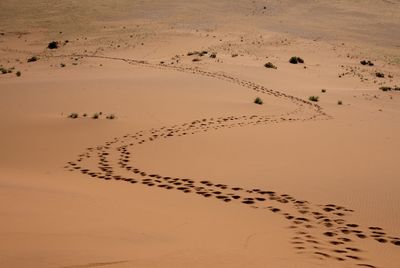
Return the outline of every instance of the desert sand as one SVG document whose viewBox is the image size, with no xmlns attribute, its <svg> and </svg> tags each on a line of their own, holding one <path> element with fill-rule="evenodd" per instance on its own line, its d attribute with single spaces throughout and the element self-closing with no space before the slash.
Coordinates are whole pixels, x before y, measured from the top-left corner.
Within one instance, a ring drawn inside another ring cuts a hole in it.
<svg viewBox="0 0 400 268">
<path fill-rule="evenodd" d="M 85 267 L 194 267 L 364 267 L 397 268 L 400 262 L 400 43 L 400 1 L 303 0 L 173 1 L 106 1 L 2 0 L 0 4 L 0 105 L 0 267 L 80 268 Z M 295 55 L 304 60 L 293 65 L 288 60 Z M 263 101 L 261 105 L 253 103 L 258 96 Z M 56 48 L 47 47 L 52 41 Z"/>
</svg>

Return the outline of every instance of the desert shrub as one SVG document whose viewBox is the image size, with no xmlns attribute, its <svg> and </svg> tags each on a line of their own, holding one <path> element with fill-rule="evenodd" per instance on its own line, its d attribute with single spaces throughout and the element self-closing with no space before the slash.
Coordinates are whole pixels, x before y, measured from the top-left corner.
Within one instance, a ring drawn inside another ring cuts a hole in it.
<svg viewBox="0 0 400 268">
<path fill-rule="evenodd" d="M 210 56 L 210 58 L 216 58 L 217 54 L 215 53 L 211 53 Z"/>
<path fill-rule="evenodd" d="M 47 48 L 50 49 L 57 49 L 59 47 L 59 43 L 57 41 L 53 41 L 49 43 Z"/>
<path fill-rule="evenodd" d="M 85 113 L 81 116 L 86 117 L 87 117 L 87 113 Z"/>
<path fill-rule="evenodd" d="M 391 91 L 392 89 L 392 88 L 387 86 L 384 86 L 380 87 L 380 90 L 385 91 Z"/>
<path fill-rule="evenodd" d="M 39 59 L 37 58 L 39 57 L 33 56 L 27 60 L 28 64 L 30 62 L 35 62 Z"/>
<path fill-rule="evenodd" d="M 259 97 L 257 97 L 254 101 L 255 104 L 262 105 L 263 103 L 262 99 Z"/>
<path fill-rule="evenodd" d="M 17 77 L 19 77 L 23 74 L 19 71 L 17 71 L 16 74 Z"/>
<path fill-rule="evenodd" d="M 113 114 L 111 114 L 106 117 L 106 118 L 111 120 L 115 119 L 115 115 Z"/>
<path fill-rule="evenodd" d="M 75 119 L 79 117 L 78 113 L 72 113 L 67 117 L 74 119 Z"/>
<path fill-rule="evenodd" d="M 374 66 L 374 63 L 368 60 L 369 61 L 365 60 L 363 60 L 359 62 L 363 65 Z"/>
<path fill-rule="evenodd" d="M 193 62 L 198 62 L 202 60 L 198 58 L 197 58 L 192 59 Z"/>
<path fill-rule="evenodd" d="M 302 58 L 295 56 L 294 56 L 290 58 L 289 61 L 291 64 L 296 64 L 300 63 L 300 64 L 304 63 L 304 60 Z"/>
<path fill-rule="evenodd" d="M 93 114 L 92 118 L 94 119 L 98 119 L 100 116 L 100 114 L 98 113 L 94 113 L 96 114 Z"/>
<path fill-rule="evenodd" d="M 338 105 L 342 105 L 343 104 L 341 100 L 340 99 L 337 103 Z"/>
<path fill-rule="evenodd" d="M 60 67 L 64 68 L 65 66 L 66 68 L 66 64 L 62 63 L 61 62 Z"/>
<path fill-rule="evenodd" d="M 309 99 L 310 101 L 317 102 L 319 101 L 319 97 L 317 96 L 310 96 Z"/>
<path fill-rule="evenodd" d="M 188 51 L 187 56 L 196 56 L 196 55 L 201 57 L 205 55 L 206 54 L 208 54 L 208 51 L 192 51 L 194 52 L 189 52 Z"/>
<path fill-rule="evenodd" d="M 239 54 L 235 53 L 230 56 L 234 57 L 237 57 L 238 55 Z"/>
<path fill-rule="evenodd" d="M 384 78 L 386 76 L 381 72 L 377 72 L 375 73 L 376 77 L 380 78 Z"/>
<path fill-rule="evenodd" d="M 277 67 L 273 64 L 270 62 L 268 62 L 264 64 L 264 67 L 269 68 L 277 69 Z"/>
<path fill-rule="evenodd" d="M 321 91 L 322 93 L 326 93 L 326 89 L 322 89 Z"/>
<path fill-rule="evenodd" d="M 7 74 L 8 72 L 8 70 L 6 68 L 0 67 L 0 70 L 2 74 Z"/>
</svg>

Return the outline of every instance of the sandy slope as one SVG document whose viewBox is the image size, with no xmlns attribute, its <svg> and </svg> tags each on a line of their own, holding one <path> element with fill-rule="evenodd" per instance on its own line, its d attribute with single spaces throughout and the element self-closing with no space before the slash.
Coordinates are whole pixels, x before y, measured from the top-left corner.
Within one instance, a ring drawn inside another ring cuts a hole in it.
<svg viewBox="0 0 400 268">
<path fill-rule="evenodd" d="M 95 1 L 44 1 L 0 2 L 0 65 L 4 68 L 16 67 L 8 74 L 0 74 L 0 120 L 2 126 L 0 144 L 0 267 L 322 267 L 397 267 L 400 260 L 399 249 L 400 238 L 399 177 L 400 91 L 382 92 L 379 87 L 400 85 L 399 26 L 399 1 L 191 1 Z M 305 64 L 291 65 L 287 59 L 295 55 L 305 58 Z M 58 40 L 62 46 L 54 51 L 45 48 L 51 40 Z M 262 67 L 268 60 L 278 66 L 276 70 Z M 312 94 L 320 97 L 318 104 L 307 101 Z M 360 65 L 362 59 L 374 61 L 374 66 Z M 256 96 L 263 98 L 263 106 L 252 103 Z M 209 52 L 203 56 L 186 54 L 203 50 Z M 35 55 L 40 60 L 27 64 L 27 59 Z M 80 114 L 78 119 L 67 118 L 73 112 Z M 384 72 L 385 78 L 377 78 L 375 72 Z M 101 112 L 100 119 L 91 119 L 92 115 Z M 112 120 L 106 119 L 111 113 L 117 117 Z"/>
</svg>

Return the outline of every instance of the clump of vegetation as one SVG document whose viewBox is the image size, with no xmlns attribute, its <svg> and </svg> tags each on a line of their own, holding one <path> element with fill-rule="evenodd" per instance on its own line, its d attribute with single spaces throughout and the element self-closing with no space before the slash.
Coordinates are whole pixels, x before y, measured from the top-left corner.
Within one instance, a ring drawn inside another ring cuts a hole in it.
<svg viewBox="0 0 400 268">
<path fill-rule="evenodd" d="M 273 63 L 269 62 L 268 62 L 264 64 L 264 67 L 268 68 L 277 69 L 277 68 Z"/>
<path fill-rule="evenodd" d="M 16 74 L 17 77 L 19 77 L 23 74 L 19 71 L 17 71 Z"/>
<path fill-rule="evenodd" d="M 36 62 L 38 59 L 38 57 L 34 56 L 33 56 L 27 60 L 28 63 L 32 62 Z"/>
<path fill-rule="evenodd" d="M 15 68 L 14 67 L 8 68 L 7 68 L 0 66 L 0 72 L 3 74 L 12 73 Z"/>
<path fill-rule="evenodd" d="M 309 99 L 310 101 L 317 102 L 319 101 L 319 97 L 317 96 L 310 96 Z"/>
<path fill-rule="evenodd" d="M 343 104 L 341 100 L 338 100 L 338 103 L 336 104 L 341 105 Z"/>
<path fill-rule="evenodd" d="M 363 60 L 359 62 L 363 65 L 374 66 L 374 63 L 368 60 Z"/>
<path fill-rule="evenodd" d="M 187 56 L 199 56 L 201 57 L 209 53 L 207 52 L 209 51 L 192 51 L 194 52 L 189 52 L 188 51 Z"/>
<path fill-rule="evenodd" d="M 323 93 L 326 93 L 326 89 L 321 89 L 322 94 Z"/>
<path fill-rule="evenodd" d="M 237 57 L 238 55 L 239 54 L 235 53 L 230 56 L 234 57 Z"/>
<path fill-rule="evenodd" d="M 116 118 L 114 114 L 111 114 L 107 116 L 106 119 L 112 120 Z"/>
<path fill-rule="evenodd" d="M 380 90 L 385 91 L 393 91 L 391 90 L 396 91 L 400 91 L 400 87 L 396 86 L 392 87 L 387 86 L 384 86 L 380 87 Z"/>
<path fill-rule="evenodd" d="M 216 58 L 217 54 L 215 53 L 211 53 L 209 57 L 212 58 Z"/>
<path fill-rule="evenodd" d="M 260 97 L 256 97 L 256 99 L 254 101 L 255 104 L 262 105 L 263 103 L 262 99 Z"/>
<path fill-rule="evenodd" d="M 380 78 L 384 78 L 385 77 L 384 73 L 380 72 L 377 72 L 375 73 L 376 77 Z"/>
<path fill-rule="evenodd" d="M 289 61 L 291 64 L 303 64 L 304 62 L 305 61 L 301 58 L 296 56 L 294 56 L 290 58 Z"/>
<path fill-rule="evenodd" d="M 59 46 L 59 42 L 55 41 L 53 41 L 49 43 L 47 47 L 49 49 L 57 49 Z"/>
<path fill-rule="evenodd" d="M 199 58 L 195 58 L 191 60 L 194 62 L 198 62 L 202 60 Z"/>
<path fill-rule="evenodd" d="M 85 113 L 81 116 L 86 117 L 87 117 L 87 113 Z"/>
<path fill-rule="evenodd" d="M 3 74 L 7 74 L 8 73 L 8 69 L 4 68 L 5 67 L 0 67 L 0 72 Z"/>
<path fill-rule="evenodd" d="M 93 114 L 92 118 L 95 119 L 99 119 L 100 115 L 99 113 L 94 113 L 96 114 Z"/>
<path fill-rule="evenodd" d="M 60 67 L 64 68 L 65 66 L 66 68 L 66 64 L 62 63 L 61 62 Z"/>
<path fill-rule="evenodd" d="M 72 113 L 67 117 L 74 119 L 75 119 L 79 117 L 78 113 Z"/>
</svg>

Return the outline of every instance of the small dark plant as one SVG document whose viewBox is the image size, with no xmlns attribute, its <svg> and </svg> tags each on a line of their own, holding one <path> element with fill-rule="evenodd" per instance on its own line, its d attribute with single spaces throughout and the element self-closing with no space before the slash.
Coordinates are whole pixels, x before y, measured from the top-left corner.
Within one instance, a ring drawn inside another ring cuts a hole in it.
<svg viewBox="0 0 400 268">
<path fill-rule="evenodd" d="M 304 62 L 305 61 L 301 58 L 296 56 L 294 56 L 290 58 L 289 61 L 291 64 L 299 64 L 297 63 L 303 64 Z"/>
<path fill-rule="evenodd" d="M 66 64 L 62 63 L 61 62 L 60 67 L 64 68 L 65 66 L 66 68 Z"/>
<path fill-rule="evenodd" d="M 268 68 L 277 69 L 277 68 L 273 63 L 269 62 L 268 62 L 264 64 L 264 67 Z"/>
<path fill-rule="evenodd" d="M 339 100 L 337 104 L 340 105 L 342 105 L 343 104 L 341 100 Z"/>
<path fill-rule="evenodd" d="M 319 101 L 319 97 L 317 96 L 310 96 L 309 99 L 310 101 L 317 102 Z"/>
<path fill-rule="evenodd" d="M 392 88 L 387 86 L 384 86 L 380 87 L 380 90 L 385 91 L 391 91 L 392 89 Z"/>
<path fill-rule="evenodd" d="M 210 58 L 216 58 L 217 54 L 216 53 L 212 53 L 211 55 L 210 53 Z"/>
<path fill-rule="evenodd" d="M 33 56 L 27 60 L 28 64 L 30 62 L 35 62 L 39 59 L 37 58 L 39 57 Z"/>
<path fill-rule="evenodd" d="M 363 65 L 374 66 L 374 63 L 368 60 L 369 61 L 365 60 L 363 60 L 359 62 Z"/>
<path fill-rule="evenodd" d="M 263 103 L 262 99 L 259 97 L 257 97 L 254 101 L 255 104 L 262 105 Z"/>
<path fill-rule="evenodd" d="M 115 115 L 113 114 L 111 114 L 107 116 L 106 119 L 112 120 L 115 119 Z"/>
<path fill-rule="evenodd" d="M 322 89 L 321 91 L 322 93 L 326 93 L 326 89 Z"/>
<path fill-rule="evenodd" d="M 48 44 L 48 49 L 57 49 L 59 47 L 59 43 L 57 41 L 53 41 Z"/>
<path fill-rule="evenodd" d="M 75 119 L 79 117 L 78 113 L 72 113 L 67 117 L 74 119 Z"/>
<path fill-rule="evenodd" d="M 381 72 L 377 72 L 375 73 L 376 77 L 380 78 L 384 78 L 386 76 Z"/>
<path fill-rule="evenodd" d="M 94 113 L 96 114 L 93 114 L 92 118 L 95 119 L 99 119 L 100 116 L 99 113 Z"/>
<path fill-rule="evenodd" d="M 17 77 L 19 77 L 23 74 L 19 71 L 17 71 L 16 74 Z"/>
</svg>

